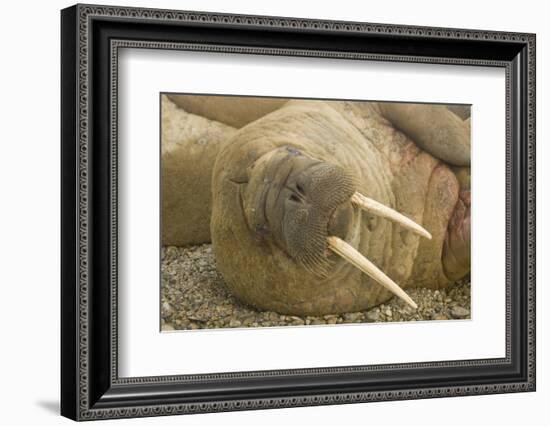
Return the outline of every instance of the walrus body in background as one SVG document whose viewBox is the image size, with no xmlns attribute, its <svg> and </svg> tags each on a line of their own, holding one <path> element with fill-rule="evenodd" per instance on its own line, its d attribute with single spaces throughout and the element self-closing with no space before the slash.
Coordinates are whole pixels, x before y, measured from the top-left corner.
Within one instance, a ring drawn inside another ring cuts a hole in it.
<svg viewBox="0 0 550 426">
<path fill-rule="evenodd" d="M 234 130 L 220 143 L 212 173 L 211 194 L 195 195 L 195 204 L 212 204 L 210 230 L 217 266 L 230 290 L 243 301 L 258 308 L 290 314 L 311 315 L 359 311 L 386 301 L 392 294 L 351 264 L 331 253 L 326 246 L 326 237 L 333 235 L 347 242 L 403 288 L 414 286 L 441 288 L 469 273 L 469 173 L 470 149 L 469 124 L 443 106 L 356 102 L 291 100 L 277 105 L 261 118 L 243 119 L 239 130 Z M 400 225 L 354 207 L 349 199 L 356 191 L 398 211 L 420 224 L 431 233 L 431 240 L 421 238 Z M 211 108 L 209 119 L 216 119 L 215 108 Z M 188 113 L 194 110 L 193 105 L 187 105 Z M 163 197 L 167 189 L 163 177 Z M 190 158 L 185 166 L 193 168 Z"/>
</svg>

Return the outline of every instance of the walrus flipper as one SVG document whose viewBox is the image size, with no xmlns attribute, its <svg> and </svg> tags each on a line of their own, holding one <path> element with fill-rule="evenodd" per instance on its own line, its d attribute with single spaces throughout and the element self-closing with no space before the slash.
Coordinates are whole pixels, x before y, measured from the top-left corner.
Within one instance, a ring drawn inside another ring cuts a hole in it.
<svg viewBox="0 0 550 426">
<path fill-rule="evenodd" d="M 168 98 L 178 106 L 186 111 L 227 125 L 238 129 L 278 109 L 289 100 L 285 98 L 268 98 L 239 96 L 185 95 L 170 94 Z"/>
<path fill-rule="evenodd" d="M 464 120 L 444 105 L 438 105 L 403 103 L 383 102 L 379 103 L 381 114 L 396 127 L 412 139 L 420 147 L 434 156 L 453 166 L 470 166 L 471 154 L 470 131 L 470 118 Z"/>
</svg>

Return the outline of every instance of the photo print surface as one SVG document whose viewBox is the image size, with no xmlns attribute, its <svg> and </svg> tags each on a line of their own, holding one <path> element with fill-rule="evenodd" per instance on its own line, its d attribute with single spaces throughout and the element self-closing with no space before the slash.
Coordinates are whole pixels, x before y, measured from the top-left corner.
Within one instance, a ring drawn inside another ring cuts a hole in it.
<svg viewBox="0 0 550 426">
<path fill-rule="evenodd" d="M 161 146 L 161 331 L 233 328 L 333 325 L 359 323 L 460 320 L 470 319 L 470 178 L 471 134 L 469 105 L 253 97 L 164 93 L 160 94 Z"/>
</svg>

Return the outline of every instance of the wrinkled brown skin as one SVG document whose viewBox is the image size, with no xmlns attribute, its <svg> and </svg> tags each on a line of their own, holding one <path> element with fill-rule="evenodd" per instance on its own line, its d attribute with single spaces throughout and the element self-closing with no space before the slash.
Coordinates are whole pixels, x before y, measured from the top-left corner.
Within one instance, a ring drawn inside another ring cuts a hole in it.
<svg viewBox="0 0 550 426">
<path fill-rule="evenodd" d="M 220 152 L 213 170 L 211 233 L 218 268 L 231 291 L 243 301 L 258 308 L 287 314 L 314 315 L 358 311 L 382 303 L 393 295 L 348 263 L 327 251 L 323 255 L 329 267 L 326 274 L 320 274 L 299 259 L 281 233 L 287 223 L 281 215 L 265 220 L 267 226 L 254 227 L 249 220 L 252 211 L 265 205 L 270 195 L 263 198 L 259 195 L 280 184 L 280 168 L 270 168 L 272 159 L 289 149 L 289 162 L 304 156 L 345 171 L 352 177 L 356 189 L 365 195 L 394 208 L 421 224 L 432 234 L 432 240 L 423 239 L 388 221 L 360 211 L 345 202 L 339 207 L 346 212 L 346 227 L 338 227 L 344 239 L 356 248 L 403 288 L 414 286 L 440 288 L 469 273 L 469 201 L 460 196 L 460 184 L 451 168 L 430 154 L 444 155 L 447 162 L 456 166 L 469 166 L 469 130 L 465 139 L 464 122 L 443 106 L 420 110 L 420 114 L 401 109 L 403 104 L 384 104 L 337 102 L 289 101 L 284 106 L 241 128 Z M 314 235 L 308 220 L 291 215 L 292 220 L 303 224 L 308 233 L 302 236 L 298 246 Z M 450 129 L 433 126 L 427 119 L 430 113 L 451 123 Z M 333 205 L 316 196 L 314 202 L 333 210 Z M 269 213 L 280 203 L 278 197 L 272 197 Z M 420 149 L 405 133 L 422 140 Z M 458 140 L 458 148 L 454 154 L 449 138 Z M 329 219 L 335 212 L 327 210 L 322 213 Z M 387 116 L 399 123 L 394 126 L 387 120 Z M 445 135 L 445 147 L 441 146 L 441 134 Z M 314 211 L 307 206 L 306 219 Z M 330 187 L 327 179 L 319 188 Z"/>
</svg>

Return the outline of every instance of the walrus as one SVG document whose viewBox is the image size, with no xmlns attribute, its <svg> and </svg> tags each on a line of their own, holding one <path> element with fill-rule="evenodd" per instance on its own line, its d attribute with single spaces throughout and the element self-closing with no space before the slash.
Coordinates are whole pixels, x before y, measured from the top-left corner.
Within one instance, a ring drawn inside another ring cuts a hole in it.
<svg viewBox="0 0 550 426">
<path fill-rule="evenodd" d="M 381 303 L 396 295 L 414 308 L 416 303 L 403 290 L 410 287 L 442 288 L 467 275 L 470 269 L 470 200 L 469 196 L 470 134 L 469 114 L 462 116 L 443 105 L 345 101 L 290 100 L 261 101 L 261 109 L 257 104 L 259 98 L 237 98 L 240 106 L 228 114 L 227 97 L 220 103 L 210 96 L 207 114 L 198 96 L 170 96 L 171 100 L 187 113 L 204 116 L 229 128 L 222 143 L 216 143 L 217 153 L 210 155 L 212 169 L 201 174 L 210 175 L 210 193 L 195 198 L 196 203 L 211 206 L 209 235 L 203 237 L 212 241 L 217 267 L 230 291 L 243 302 L 259 309 L 294 315 L 319 315 L 361 311 Z M 192 167 L 192 156 L 186 167 Z"/>
</svg>

